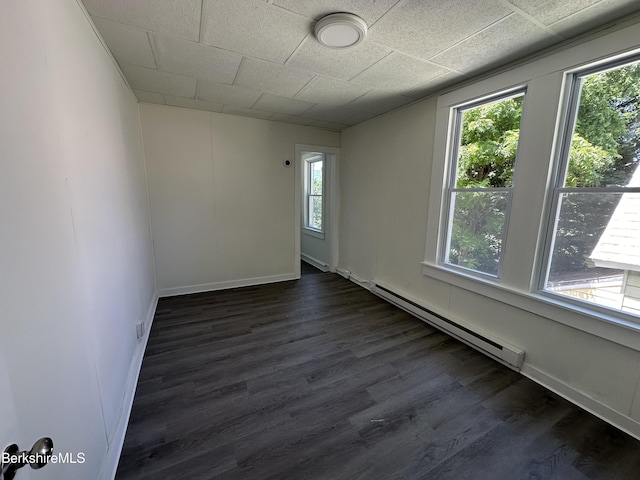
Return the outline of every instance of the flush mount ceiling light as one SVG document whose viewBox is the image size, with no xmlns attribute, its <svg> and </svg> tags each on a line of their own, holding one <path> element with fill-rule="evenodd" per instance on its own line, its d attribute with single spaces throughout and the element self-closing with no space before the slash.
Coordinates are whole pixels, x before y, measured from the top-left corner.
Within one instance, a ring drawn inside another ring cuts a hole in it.
<svg viewBox="0 0 640 480">
<path fill-rule="evenodd" d="M 328 47 L 338 49 L 354 46 L 361 42 L 365 38 L 367 31 L 367 25 L 365 21 L 358 16 L 348 13 L 334 13 L 324 17 L 317 22 L 314 28 L 314 32 L 316 37 L 320 43 Z"/>
</svg>

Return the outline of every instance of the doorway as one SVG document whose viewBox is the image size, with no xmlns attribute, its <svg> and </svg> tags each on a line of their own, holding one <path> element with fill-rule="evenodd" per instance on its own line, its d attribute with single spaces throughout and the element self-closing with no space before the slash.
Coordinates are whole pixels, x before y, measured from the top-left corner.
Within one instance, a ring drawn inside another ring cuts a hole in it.
<svg viewBox="0 0 640 480">
<path fill-rule="evenodd" d="M 296 192 L 297 242 L 296 262 L 299 268 L 300 260 L 321 270 L 335 272 L 337 265 L 338 227 L 338 176 L 339 148 L 308 145 L 296 145 L 296 171 L 297 185 Z M 298 278 L 302 272 L 296 271 Z"/>
</svg>

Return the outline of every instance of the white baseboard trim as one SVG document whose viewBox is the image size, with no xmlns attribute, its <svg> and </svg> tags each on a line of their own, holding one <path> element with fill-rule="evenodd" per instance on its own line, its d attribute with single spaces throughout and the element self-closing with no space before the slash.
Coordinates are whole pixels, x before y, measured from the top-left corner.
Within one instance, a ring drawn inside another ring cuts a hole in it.
<svg viewBox="0 0 640 480">
<path fill-rule="evenodd" d="M 116 475 L 117 469 L 125 438 L 135 395 L 135 393 L 143 359 L 157 307 L 159 296 L 155 293 L 147 310 L 144 320 L 145 330 L 144 335 L 138 342 L 133 356 L 128 375 L 126 389 L 123 398 L 119 414 L 119 419 L 112 435 L 107 439 L 108 443 L 108 449 L 105 455 L 102 471 L 100 476 L 100 480 L 114 480 Z"/>
<path fill-rule="evenodd" d="M 635 438 L 640 440 L 640 422 L 622 414 L 581 392 L 567 385 L 563 382 L 551 376 L 532 366 L 527 364 L 526 360 L 521 369 L 521 373 L 528 378 L 559 395 L 574 404 L 593 414 L 599 418 L 625 432 Z"/>
<path fill-rule="evenodd" d="M 307 263 L 315 267 L 324 272 L 325 272 L 329 271 L 329 267 L 328 264 L 324 263 L 321 261 L 311 256 L 301 253 L 301 259 Z"/>
<path fill-rule="evenodd" d="M 629 417 L 619 412 L 550 375 L 527 363 L 526 358 L 521 367 L 520 373 L 526 377 L 564 398 L 572 403 L 639 440 L 640 440 L 640 421 Z M 349 280 L 366 289 L 371 290 L 374 283 L 354 276 L 351 271 L 342 268 L 338 268 L 337 273 Z"/>
<path fill-rule="evenodd" d="M 367 280 L 365 280 L 355 275 L 349 270 L 342 268 L 336 268 L 336 273 L 340 275 L 346 279 L 351 281 L 357 285 L 370 291 L 371 291 L 374 285 L 374 282 Z"/>
<path fill-rule="evenodd" d="M 212 283 L 187 286 L 163 289 L 159 290 L 159 298 L 196 293 L 228 289 L 249 286 L 279 282 L 283 281 L 296 280 L 298 277 L 293 273 L 269 276 Z"/>
</svg>

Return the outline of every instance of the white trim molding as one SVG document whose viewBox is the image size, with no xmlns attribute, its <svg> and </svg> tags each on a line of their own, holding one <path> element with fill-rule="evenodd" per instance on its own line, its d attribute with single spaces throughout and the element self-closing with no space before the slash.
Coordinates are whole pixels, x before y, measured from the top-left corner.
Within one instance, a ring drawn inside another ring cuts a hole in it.
<svg viewBox="0 0 640 480">
<path fill-rule="evenodd" d="M 289 273 L 278 275 L 242 279 L 211 283 L 185 286 L 161 289 L 159 291 L 159 297 L 161 298 L 188 294 L 197 293 L 249 286 L 272 283 L 299 279 L 299 275 L 295 273 Z"/>
<path fill-rule="evenodd" d="M 330 271 L 329 270 L 329 266 L 325 263 L 311 256 L 301 253 L 301 259 L 305 262 L 315 267 L 324 272 Z"/>
<path fill-rule="evenodd" d="M 606 422 L 618 428 L 639 440 L 640 440 L 640 422 L 635 420 L 616 411 L 578 390 L 530 365 L 525 362 L 521 369 L 520 373 L 528 378 L 596 416 Z"/>
<path fill-rule="evenodd" d="M 145 327 L 144 335 L 139 340 L 136 347 L 128 373 L 126 387 L 119 413 L 118 421 L 112 434 L 107 437 L 108 446 L 99 480 L 114 480 L 116 475 L 118 465 L 125 439 L 127 429 L 133 405 L 137 385 L 145 352 L 154 318 L 157 308 L 159 298 L 157 292 L 153 297 L 147 310 L 143 323 Z"/>
</svg>

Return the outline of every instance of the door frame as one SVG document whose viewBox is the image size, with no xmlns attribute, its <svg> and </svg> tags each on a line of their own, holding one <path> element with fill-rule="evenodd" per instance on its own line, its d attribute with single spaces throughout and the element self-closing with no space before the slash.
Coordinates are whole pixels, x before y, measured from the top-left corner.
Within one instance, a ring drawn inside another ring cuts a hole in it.
<svg viewBox="0 0 640 480">
<path fill-rule="evenodd" d="M 330 195 L 325 195 L 325 207 L 328 201 L 329 206 L 328 211 L 330 215 L 325 215 L 324 221 L 328 226 L 328 235 L 324 238 L 329 244 L 329 257 L 328 268 L 330 272 L 335 272 L 338 264 L 338 257 L 339 197 L 339 182 L 340 148 L 317 145 L 295 144 L 295 151 L 295 260 L 295 275 L 297 279 L 301 277 L 300 261 L 301 257 L 301 242 L 303 186 L 305 180 L 304 173 L 303 154 L 311 152 L 323 153 L 328 167 L 328 174 L 326 180 Z"/>
</svg>

